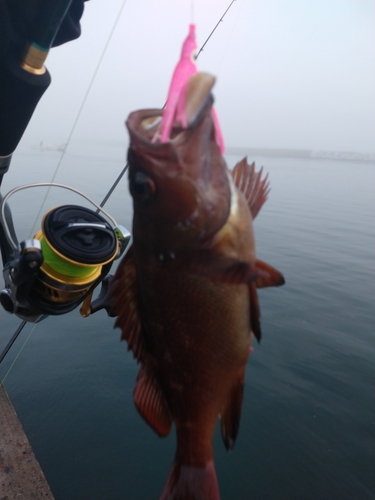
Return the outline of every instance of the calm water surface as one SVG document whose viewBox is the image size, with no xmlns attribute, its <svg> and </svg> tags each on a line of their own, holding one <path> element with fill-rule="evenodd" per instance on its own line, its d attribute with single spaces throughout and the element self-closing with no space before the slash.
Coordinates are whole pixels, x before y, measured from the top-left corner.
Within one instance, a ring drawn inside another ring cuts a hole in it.
<svg viewBox="0 0 375 500">
<path fill-rule="evenodd" d="M 255 158 L 270 174 L 272 192 L 255 223 L 258 256 L 283 272 L 287 280 L 283 288 L 260 290 L 263 339 L 249 359 L 240 432 L 234 450 L 227 454 L 218 431 L 214 443 L 217 472 L 222 500 L 357 500 L 374 499 L 375 444 L 374 379 L 375 212 L 374 207 L 375 165 L 362 163 L 268 158 Z M 151 500 L 158 499 L 174 455 L 175 436 L 161 439 L 140 419 L 133 405 L 132 392 L 138 368 L 125 344 L 119 341 L 120 331 L 113 329 L 113 321 L 102 311 L 85 320 L 75 311 L 67 315 L 49 318 L 36 326 L 28 324 L 0 368 L 0 374 L 46 476 L 56 500 Z M 100 202 L 122 167 L 124 148 L 111 144 L 86 146 L 70 147 L 55 180 L 77 187 Z M 3 184 L 3 193 L 21 183 L 49 180 L 58 160 L 58 153 L 35 152 L 16 156 Z M 41 189 L 16 194 L 10 201 L 20 239 L 27 237 L 46 191 Z M 131 227 L 131 207 L 125 177 L 106 207 L 119 223 Z M 18 319 L 1 311 L 0 351 L 19 323 Z M 68 193 L 52 190 L 42 212 L 59 203 L 86 204 Z M 237 158 L 229 157 L 228 162 L 232 167 Z"/>
</svg>

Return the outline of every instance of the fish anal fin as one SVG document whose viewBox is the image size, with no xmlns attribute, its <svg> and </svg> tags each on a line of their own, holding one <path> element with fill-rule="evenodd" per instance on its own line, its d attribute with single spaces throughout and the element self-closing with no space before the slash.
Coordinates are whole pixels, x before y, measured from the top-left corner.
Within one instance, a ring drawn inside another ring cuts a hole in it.
<svg viewBox="0 0 375 500">
<path fill-rule="evenodd" d="M 221 414 L 221 431 L 223 440 L 227 450 L 231 450 L 234 446 L 236 438 L 238 433 L 240 421 L 243 398 L 244 386 L 244 374 L 245 370 L 243 367 L 230 391 L 229 398 Z"/>
<path fill-rule="evenodd" d="M 231 173 L 236 186 L 242 193 L 244 195 L 253 218 L 254 219 L 267 199 L 270 189 L 269 190 L 268 174 L 262 179 L 263 166 L 258 173 L 255 170 L 255 162 L 249 165 L 246 157 L 245 157 L 235 165 Z"/>
<path fill-rule="evenodd" d="M 172 424 L 172 419 L 168 408 L 158 382 L 155 378 L 153 371 L 146 363 L 141 366 L 138 374 L 134 391 L 134 401 L 137 409 L 141 415 L 154 430 L 161 437 L 169 434 Z"/>
<path fill-rule="evenodd" d="M 283 276 L 279 271 L 268 264 L 260 260 L 256 260 L 255 264 L 256 272 L 256 276 L 255 283 L 257 288 L 263 288 L 267 287 L 280 286 L 284 284 L 285 280 Z"/>
<path fill-rule="evenodd" d="M 135 266 L 132 246 L 119 265 L 112 282 L 111 289 L 111 294 L 114 299 L 112 313 L 118 315 L 114 326 L 121 328 L 122 332 L 121 336 L 121 340 L 126 340 L 128 345 L 128 349 L 132 351 L 134 356 L 138 361 L 142 361 L 145 352 L 143 340 L 141 332 L 141 323 L 138 312 L 137 294 L 136 270 Z"/>
<path fill-rule="evenodd" d="M 260 318 L 260 310 L 257 292 L 256 289 L 256 285 L 254 281 L 249 284 L 249 290 L 250 312 L 250 323 L 251 329 L 257 340 L 260 342 L 262 334 L 261 335 Z"/>
</svg>

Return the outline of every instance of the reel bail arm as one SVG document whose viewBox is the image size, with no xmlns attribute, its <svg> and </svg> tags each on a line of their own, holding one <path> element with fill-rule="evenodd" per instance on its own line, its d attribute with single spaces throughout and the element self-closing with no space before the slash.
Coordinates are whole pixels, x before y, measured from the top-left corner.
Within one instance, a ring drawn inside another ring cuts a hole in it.
<svg viewBox="0 0 375 500">
<path fill-rule="evenodd" d="M 44 183 L 18 187 L 9 192 L 2 201 L 0 212 L 0 234 L 6 243 L 7 253 L 3 273 L 6 288 L 0 293 L 0 302 L 5 310 L 16 315 L 26 321 L 37 322 L 49 315 L 59 315 L 72 311 L 84 301 L 85 316 L 102 308 L 111 309 L 106 301 L 108 278 L 103 285 L 98 298 L 91 303 L 93 291 L 107 276 L 114 260 L 122 256 L 132 237 L 127 229 L 117 224 L 115 220 L 100 207 L 87 197 L 75 189 L 59 184 Z M 20 245 L 6 215 L 6 204 L 9 197 L 19 190 L 39 186 L 54 186 L 68 189 L 82 196 L 97 208 L 97 212 L 87 208 L 75 205 L 63 205 L 50 210 L 43 218 L 41 230 L 36 233 L 33 239 L 22 241 Z M 98 213 L 100 210 L 111 223 Z"/>
</svg>

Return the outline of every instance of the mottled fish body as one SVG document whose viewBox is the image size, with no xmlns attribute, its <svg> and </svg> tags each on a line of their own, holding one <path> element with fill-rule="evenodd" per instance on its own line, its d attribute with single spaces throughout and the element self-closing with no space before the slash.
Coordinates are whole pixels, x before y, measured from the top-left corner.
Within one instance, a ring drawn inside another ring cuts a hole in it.
<svg viewBox="0 0 375 500">
<path fill-rule="evenodd" d="M 216 422 L 220 415 L 223 440 L 228 449 L 232 448 L 238 432 L 243 394 L 245 369 L 253 335 L 260 339 L 259 309 L 256 287 L 281 285 L 284 281 L 280 273 L 256 258 L 253 221 L 268 195 L 267 179 L 244 159 L 229 173 L 216 139 L 212 113 L 212 96 L 206 87 L 207 75 L 197 74 L 188 95 L 195 103 L 184 128 L 179 123 L 173 127 L 168 142 L 155 142 L 155 128 L 160 121 L 162 110 L 143 110 L 132 113 L 126 121 L 130 136 L 129 160 L 129 185 L 134 205 L 133 246 L 121 262 L 114 278 L 112 293 L 115 299 L 114 311 L 118 316 L 116 323 L 122 330 L 122 336 L 141 365 L 134 392 L 134 398 L 137 409 L 150 426 L 161 436 L 167 435 L 175 423 L 177 437 L 176 455 L 161 498 L 184 500 L 219 499 L 219 491 L 213 462 L 212 441 Z M 205 89 L 197 98 L 201 88 Z"/>
</svg>

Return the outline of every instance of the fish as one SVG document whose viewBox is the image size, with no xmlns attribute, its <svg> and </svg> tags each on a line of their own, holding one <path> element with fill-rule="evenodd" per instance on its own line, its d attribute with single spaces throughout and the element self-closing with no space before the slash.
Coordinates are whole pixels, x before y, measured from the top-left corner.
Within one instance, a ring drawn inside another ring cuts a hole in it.
<svg viewBox="0 0 375 500">
<path fill-rule="evenodd" d="M 212 88 L 216 79 L 211 75 L 199 72 L 189 78 L 185 98 L 186 126 L 174 121 L 167 142 L 155 141 L 154 136 L 163 114 L 163 109 L 148 109 L 132 112 L 126 122 L 130 138 L 128 153 L 128 181 L 134 209 L 131 247 L 119 265 L 111 283 L 113 314 L 117 316 L 115 324 L 140 366 L 134 389 L 134 403 L 140 415 L 159 436 L 168 436 L 174 423 L 177 440 L 176 452 L 160 500 L 218 500 L 220 496 L 214 461 L 212 442 L 215 428 L 219 418 L 224 445 L 228 450 L 232 449 L 238 434 L 244 390 L 245 371 L 253 338 L 261 339 L 260 314 L 257 288 L 282 285 L 285 279 L 280 272 L 256 257 L 253 221 L 269 195 L 269 179 L 244 157 L 230 172 L 217 142 L 212 111 L 213 103 Z"/>
</svg>

